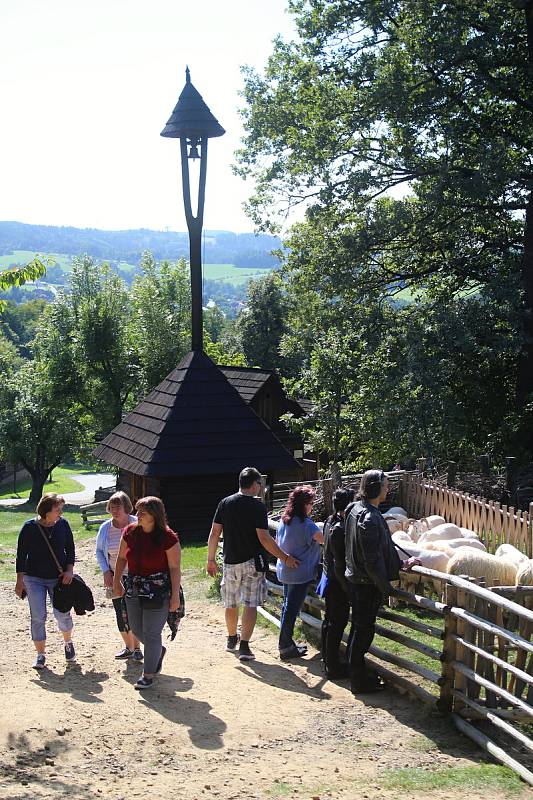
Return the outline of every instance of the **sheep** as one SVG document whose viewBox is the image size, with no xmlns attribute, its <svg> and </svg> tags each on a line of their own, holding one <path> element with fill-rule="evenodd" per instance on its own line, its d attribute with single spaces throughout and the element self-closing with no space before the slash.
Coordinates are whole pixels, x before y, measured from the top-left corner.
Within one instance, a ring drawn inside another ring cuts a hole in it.
<svg viewBox="0 0 533 800">
<path fill-rule="evenodd" d="M 461 534 L 464 538 L 473 539 L 479 539 L 479 535 L 475 532 L 469 529 L 462 527 L 460 527 Z"/>
<path fill-rule="evenodd" d="M 408 533 L 402 530 L 398 530 L 398 531 L 393 533 L 391 538 L 394 542 L 403 543 L 401 542 L 413 543 Z"/>
<path fill-rule="evenodd" d="M 446 520 L 442 516 L 436 515 L 432 515 L 425 517 L 429 530 L 438 526 L 446 523 Z"/>
<path fill-rule="evenodd" d="M 418 540 L 420 544 L 430 541 L 434 541 L 451 539 L 462 538 L 460 530 L 457 526 L 451 523 L 445 523 L 437 526 L 433 527 L 428 531 L 422 534 Z"/>
<path fill-rule="evenodd" d="M 515 585 L 517 573 L 516 565 L 503 558 L 498 558 L 494 555 L 480 551 L 468 546 L 457 548 L 455 553 L 449 560 L 446 571 L 452 575 L 466 575 L 472 578 L 484 578 L 488 587 L 492 586 L 496 580 L 501 585 Z"/>
<path fill-rule="evenodd" d="M 395 534 L 397 532 L 402 530 L 402 525 L 400 521 L 394 518 L 385 518 L 388 527 L 391 534 Z"/>
<path fill-rule="evenodd" d="M 425 531 L 429 530 L 429 526 L 425 517 L 418 520 L 412 519 L 408 520 L 407 532 L 408 532 L 412 539 L 416 542 Z"/>
<path fill-rule="evenodd" d="M 487 551 L 484 544 L 478 540 L 474 539 L 469 539 L 457 538 L 459 539 L 443 540 L 431 542 L 424 542 L 423 546 L 428 549 L 443 549 L 446 551 L 450 548 L 454 553 L 457 548 L 466 546 L 483 551 Z"/>
<path fill-rule="evenodd" d="M 502 557 L 515 564 L 518 569 L 523 562 L 529 561 L 526 555 L 521 552 L 511 544 L 502 544 L 496 549 L 495 554 L 496 557 Z"/>
<path fill-rule="evenodd" d="M 439 550 L 431 550 L 423 548 L 418 545 L 411 542 L 401 541 L 396 547 L 399 556 L 403 561 L 407 555 L 418 558 L 421 562 L 421 566 L 438 571 L 445 572 L 449 557 L 448 554 Z"/>
<path fill-rule="evenodd" d="M 426 550 L 435 551 L 439 551 L 444 553 L 450 558 L 454 554 L 455 550 L 451 547 L 449 547 L 447 541 L 441 541 L 431 542 L 424 543 L 423 547 Z"/>
<path fill-rule="evenodd" d="M 398 515 L 404 517 L 408 517 L 408 515 L 406 511 L 401 507 L 392 507 L 386 512 L 384 513 L 391 515 Z"/>
<path fill-rule="evenodd" d="M 533 586 L 533 560 L 527 558 L 518 565 L 516 576 L 516 585 L 529 586 Z M 528 610 L 533 610 L 533 595 L 528 595 L 524 597 L 524 605 Z"/>
</svg>

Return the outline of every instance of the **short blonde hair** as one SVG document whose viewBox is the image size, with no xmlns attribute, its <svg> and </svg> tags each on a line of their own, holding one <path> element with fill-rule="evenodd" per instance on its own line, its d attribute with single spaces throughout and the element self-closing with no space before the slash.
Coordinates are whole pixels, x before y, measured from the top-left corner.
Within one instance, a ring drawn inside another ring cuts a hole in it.
<svg viewBox="0 0 533 800">
<path fill-rule="evenodd" d="M 111 505 L 121 504 L 126 514 L 131 514 L 133 507 L 132 503 L 129 497 L 125 492 L 121 491 L 116 491 L 108 500 L 106 505 L 106 509 L 109 513 Z"/>
<path fill-rule="evenodd" d="M 42 496 L 37 505 L 36 512 L 43 520 L 49 512 L 56 506 L 65 504 L 65 500 L 63 496 L 55 493 L 47 493 Z"/>
</svg>

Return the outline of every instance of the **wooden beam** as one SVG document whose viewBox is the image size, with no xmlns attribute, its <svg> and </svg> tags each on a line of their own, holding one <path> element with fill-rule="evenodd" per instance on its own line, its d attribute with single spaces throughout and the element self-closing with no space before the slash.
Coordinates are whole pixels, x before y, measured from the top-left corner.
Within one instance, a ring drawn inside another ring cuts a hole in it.
<svg viewBox="0 0 533 800">
<path fill-rule="evenodd" d="M 533 774 L 510 756 L 483 733 L 476 728 L 457 714 L 453 714 L 452 718 L 457 728 L 502 763 L 509 767 L 518 774 L 524 781 L 533 786 Z"/>
</svg>

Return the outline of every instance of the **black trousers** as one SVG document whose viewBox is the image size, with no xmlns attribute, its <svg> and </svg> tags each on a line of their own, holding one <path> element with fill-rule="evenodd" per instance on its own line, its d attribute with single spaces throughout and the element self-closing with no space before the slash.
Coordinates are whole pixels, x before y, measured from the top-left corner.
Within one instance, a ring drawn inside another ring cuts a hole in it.
<svg viewBox="0 0 533 800">
<path fill-rule="evenodd" d="M 371 646 L 375 633 L 376 616 L 383 601 L 383 594 L 372 584 L 350 584 L 350 596 L 352 612 L 353 635 L 351 641 L 349 653 L 350 673 L 351 683 L 357 685 L 362 683 L 366 680 L 367 674 L 365 662 L 365 655 Z"/>
<path fill-rule="evenodd" d="M 340 663 L 340 647 L 343 634 L 349 619 L 350 601 L 348 596 L 343 589 L 341 585 L 335 578 L 329 581 L 324 595 L 325 605 L 325 612 L 322 627 L 322 657 L 327 672 L 334 672 L 338 670 Z"/>
</svg>

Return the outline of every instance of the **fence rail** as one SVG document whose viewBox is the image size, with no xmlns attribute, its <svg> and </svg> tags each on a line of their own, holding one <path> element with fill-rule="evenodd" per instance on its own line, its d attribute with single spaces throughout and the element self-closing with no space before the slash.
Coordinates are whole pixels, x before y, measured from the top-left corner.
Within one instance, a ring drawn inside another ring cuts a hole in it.
<svg viewBox="0 0 533 800">
<path fill-rule="evenodd" d="M 267 489 L 266 498 L 267 504 L 272 513 L 276 514 L 285 507 L 289 494 L 296 486 L 301 485 L 303 481 L 295 482 L 276 483 Z M 317 492 L 317 499 L 324 504 L 326 515 L 332 513 L 333 482 L 331 478 L 323 478 L 318 480 L 304 481 L 306 485 L 312 486 Z M 403 476 L 411 474 L 403 470 L 396 470 L 385 473 L 389 480 L 389 490 L 388 505 L 399 502 L 400 486 Z M 341 475 L 341 482 L 343 486 L 352 486 L 357 490 L 363 473 Z"/>
<path fill-rule="evenodd" d="M 429 482 L 419 474 L 405 473 L 401 479 L 399 496 L 400 502 L 413 517 L 419 518 L 435 514 L 442 516 L 447 521 L 476 532 L 484 542 L 489 552 L 494 552 L 500 544 L 509 543 L 533 558 L 533 502 L 529 507 L 529 511 L 525 511 Z"/>
<path fill-rule="evenodd" d="M 498 587 L 488 590 L 480 582 L 414 566 L 413 572 L 401 573 L 400 586 L 413 586 L 414 592 L 399 588 L 394 595 L 395 607 L 380 609 L 376 631 L 379 640 L 370 648 L 368 661 L 387 683 L 446 713 L 450 713 L 456 727 L 497 759 L 517 772 L 524 780 L 533 785 L 532 757 L 533 741 L 520 726 L 533 721 L 533 611 L 520 604 L 533 594 L 533 587 Z M 323 601 L 312 591 L 307 595 L 301 615 L 303 622 L 319 632 L 322 624 Z M 267 586 L 273 602 L 284 593 L 272 574 Z M 426 596 L 434 580 L 443 587 L 443 601 Z M 279 627 L 276 608 L 260 609 L 260 613 Z M 477 720 L 490 724 L 492 738 L 474 726 Z M 518 603 L 508 598 L 514 590 Z"/>
</svg>

